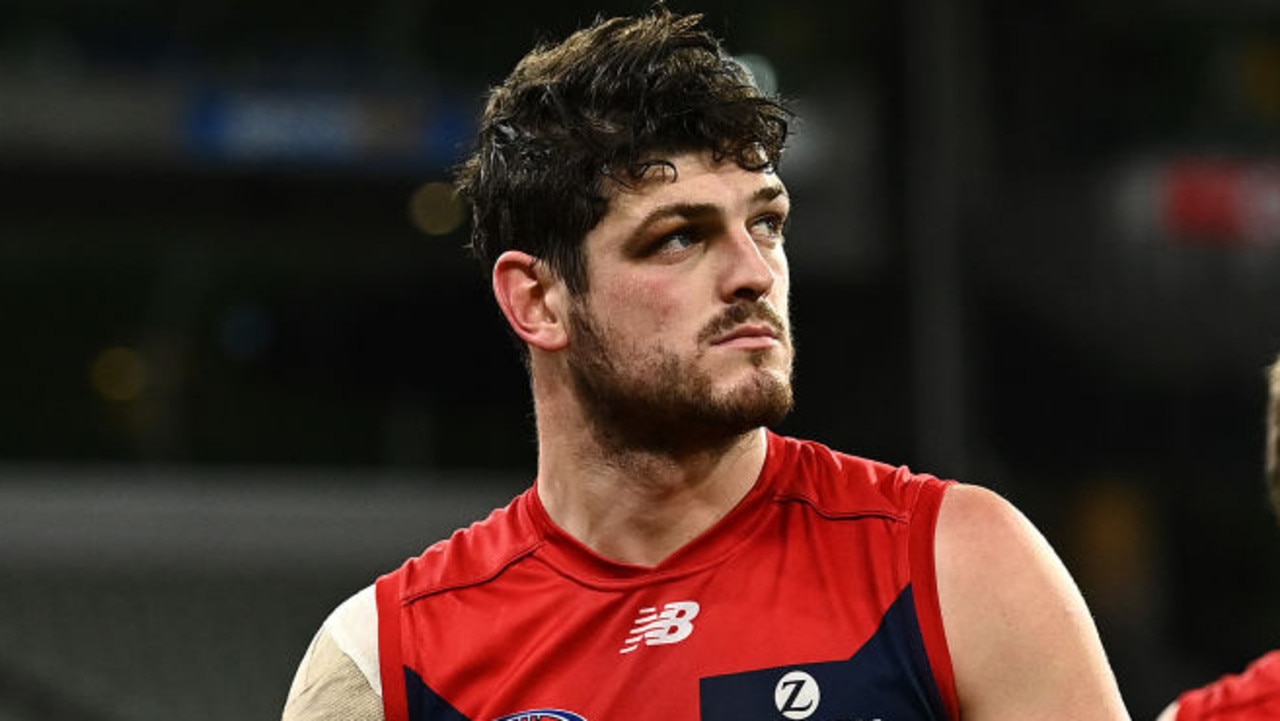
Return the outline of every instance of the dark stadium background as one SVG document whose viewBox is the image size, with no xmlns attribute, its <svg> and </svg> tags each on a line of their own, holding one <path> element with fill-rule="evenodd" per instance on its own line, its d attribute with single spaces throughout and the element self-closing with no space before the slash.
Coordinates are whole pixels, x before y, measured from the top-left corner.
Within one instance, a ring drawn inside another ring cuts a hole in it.
<svg viewBox="0 0 1280 721">
<path fill-rule="evenodd" d="M 463 253 L 467 227 L 446 186 L 483 95 L 536 39 L 557 38 L 596 15 L 644 10 L 645 3 L 506 3 L 87 0 L 6 0 L 0 11 L 0 540 L 0 721 L 276 718 L 300 652 L 328 609 L 380 573 L 529 483 L 535 452 L 526 382 L 479 269 Z M 798 409 L 782 430 L 884 460 L 993 487 L 1012 499 L 1043 529 L 1086 591 L 1135 719 L 1150 718 L 1182 688 L 1212 680 L 1280 642 L 1280 530 L 1267 512 L 1262 475 L 1264 369 L 1280 347 L 1280 5 L 1265 0 L 709 2 L 671 2 L 671 8 L 703 11 L 730 49 L 795 102 L 801 116 L 784 171 L 798 210 L 788 240 L 793 265 Z"/>
</svg>

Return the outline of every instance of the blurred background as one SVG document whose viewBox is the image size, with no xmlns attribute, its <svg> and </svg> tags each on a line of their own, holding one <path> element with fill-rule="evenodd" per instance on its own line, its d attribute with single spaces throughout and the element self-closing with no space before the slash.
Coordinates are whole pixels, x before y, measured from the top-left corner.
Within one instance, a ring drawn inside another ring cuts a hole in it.
<svg viewBox="0 0 1280 721">
<path fill-rule="evenodd" d="M 450 168 L 463 154 L 483 95 L 537 39 L 556 38 L 602 14 L 643 11 L 644 2 L 507 3 L 88 0 L 6 0 L 0 10 L 0 577 L 0 720 L 277 719 L 296 661 L 329 609 L 384 571 L 518 492 L 532 480 L 534 441 L 526 381 L 479 269 L 463 254 L 468 222 L 450 193 Z M 1151 718 L 1182 689 L 1207 682 L 1280 643 L 1280 532 L 1266 505 L 1262 474 L 1264 370 L 1280 346 L 1280 6 L 1270 0 L 889 0 L 671 1 L 672 9 L 702 12 L 730 49 L 801 112 L 783 170 L 797 209 L 789 237 L 798 341 L 797 410 L 781 430 L 866 456 L 992 487 L 1015 501 L 1045 533 L 1085 589 L 1135 719 Z"/>
</svg>

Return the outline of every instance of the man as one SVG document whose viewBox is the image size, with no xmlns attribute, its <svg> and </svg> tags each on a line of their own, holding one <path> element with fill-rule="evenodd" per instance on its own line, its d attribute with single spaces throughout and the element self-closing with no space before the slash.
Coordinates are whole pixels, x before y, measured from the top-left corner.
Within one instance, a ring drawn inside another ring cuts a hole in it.
<svg viewBox="0 0 1280 721">
<path fill-rule="evenodd" d="M 939 481 L 767 431 L 791 409 L 792 342 L 788 317 L 789 274 L 783 238 L 791 202 L 777 171 L 790 117 L 691 17 L 657 9 L 646 17 L 609 19 L 528 55 L 488 100 L 475 153 L 461 170 L 460 187 L 474 207 L 473 250 L 491 271 L 494 296 L 525 353 L 534 401 L 539 450 L 536 483 L 504 509 L 428 550 L 339 607 L 321 629 L 298 670 L 283 716 L 287 719 L 504 720 L 920 719 L 1127 719 L 1091 618 L 1072 580 L 1046 542 L 1008 503 L 982 488 Z"/>
<path fill-rule="evenodd" d="M 1266 654 L 1252 663 L 1240 674 L 1226 676 L 1205 686 L 1185 692 L 1161 714 L 1158 721 L 1270 721 L 1280 718 L 1280 649 Z M 1268 403 L 1265 466 L 1273 507 L 1280 518 L 1280 357 L 1276 358 L 1269 371 L 1269 399 Z"/>
</svg>

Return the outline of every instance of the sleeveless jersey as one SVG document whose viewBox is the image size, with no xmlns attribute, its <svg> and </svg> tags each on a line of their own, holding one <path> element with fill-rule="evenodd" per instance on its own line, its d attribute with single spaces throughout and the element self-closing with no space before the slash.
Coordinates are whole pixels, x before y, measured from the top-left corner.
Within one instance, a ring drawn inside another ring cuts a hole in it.
<svg viewBox="0 0 1280 721">
<path fill-rule="evenodd" d="M 1226 676 L 1206 686 L 1183 693 L 1178 700 L 1177 721 L 1273 721 L 1280 718 L 1280 650 L 1271 652 L 1253 662 L 1242 674 Z"/>
<path fill-rule="evenodd" d="M 376 581 L 381 677 L 386 721 L 757 721 L 785 719 L 819 721 L 938 721 L 958 718 L 955 686 L 936 593 L 933 542 L 936 515 L 948 482 L 833 451 L 820 444 L 769 434 L 767 459 L 753 489 L 721 521 L 653 568 L 607 561 L 554 525 L 532 488 L 482 522 L 460 531 Z"/>
</svg>

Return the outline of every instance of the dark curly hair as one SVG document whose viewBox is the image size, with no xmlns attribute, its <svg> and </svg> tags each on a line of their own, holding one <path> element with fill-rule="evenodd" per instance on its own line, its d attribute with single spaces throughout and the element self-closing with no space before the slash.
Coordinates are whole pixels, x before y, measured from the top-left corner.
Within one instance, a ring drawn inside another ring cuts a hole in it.
<svg viewBox="0 0 1280 721">
<path fill-rule="evenodd" d="M 658 5 L 644 17 L 601 19 L 554 45 L 541 44 L 523 58 L 503 84 L 492 90 L 481 118 L 475 151 L 458 170 L 458 190 L 472 205 L 473 221 L 470 249 L 487 270 L 502 251 L 517 248 L 547 263 L 575 295 L 588 290 L 582 240 L 608 211 L 609 182 L 628 187 L 656 165 L 671 165 L 653 158 L 654 154 L 709 150 L 717 160 L 732 159 L 746 169 L 763 170 L 779 163 L 792 114 L 780 99 L 764 96 L 746 69 L 726 53 L 717 39 L 699 27 L 701 15 L 677 15 Z"/>
</svg>

